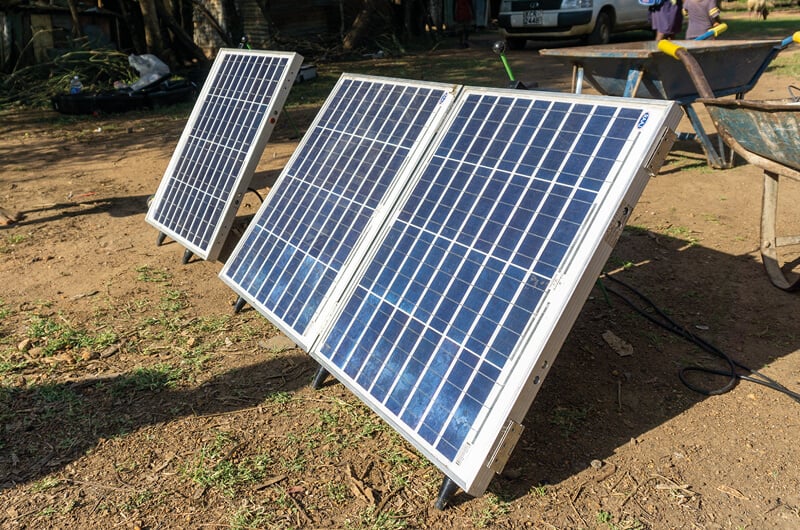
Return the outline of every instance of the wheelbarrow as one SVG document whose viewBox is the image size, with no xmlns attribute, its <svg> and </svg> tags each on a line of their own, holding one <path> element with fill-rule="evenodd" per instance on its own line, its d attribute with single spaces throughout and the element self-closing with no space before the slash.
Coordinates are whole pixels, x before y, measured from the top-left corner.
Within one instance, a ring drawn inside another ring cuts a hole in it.
<svg viewBox="0 0 800 530">
<path fill-rule="evenodd" d="M 573 63 L 572 90 L 577 93 L 581 92 L 584 80 L 603 95 L 675 100 L 682 106 L 705 152 L 709 165 L 715 168 L 727 168 L 733 165 L 733 152 L 727 152 L 722 139 L 714 144 L 706 133 L 692 104 L 700 96 L 691 78 L 683 67 L 658 48 L 658 43 L 654 41 L 637 42 L 540 50 L 541 55 L 561 57 Z M 692 40 L 676 41 L 692 53 L 710 81 L 714 97 L 733 95 L 740 99 L 751 90 L 777 54 L 791 43 L 791 41 L 765 40 Z M 688 139 L 695 135 L 684 135 L 680 138 Z"/>
<path fill-rule="evenodd" d="M 779 251 L 783 247 L 800 245 L 800 235 L 788 236 L 777 236 L 777 226 L 778 195 L 780 180 L 787 178 L 800 182 L 800 103 L 797 98 L 774 101 L 752 101 L 737 99 L 721 99 L 716 97 L 699 62 L 682 44 L 661 40 L 658 47 L 667 55 L 680 60 L 693 81 L 700 96 L 696 102 L 703 104 L 709 113 L 720 136 L 733 150 L 748 162 L 764 170 L 761 221 L 760 250 L 765 269 L 773 285 L 788 292 L 800 289 L 800 275 L 791 272 L 782 260 Z M 796 32 L 790 39 L 800 43 L 800 32 Z"/>
</svg>

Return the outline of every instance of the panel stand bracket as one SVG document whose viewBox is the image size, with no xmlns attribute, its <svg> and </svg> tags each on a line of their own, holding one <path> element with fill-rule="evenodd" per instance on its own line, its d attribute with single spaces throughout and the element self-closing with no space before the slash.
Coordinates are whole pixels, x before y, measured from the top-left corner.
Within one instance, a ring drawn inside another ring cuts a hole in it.
<svg viewBox="0 0 800 530">
<path fill-rule="evenodd" d="M 439 491 L 435 504 L 435 508 L 443 511 L 459 488 L 459 486 L 449 477 L 445 476 Z"/>
<path fill-rule="evenodd" d="M 321 389 L 325 382 L 329 374 L 329 373 L 324 367 L 320 366 L 317 371 L 312 382 L 312 388 L 316 390 Z"/>
<path fill-rule="evenodd" d="M 238 314 L 243 308 L 246 303 L 246 301 L 243 297 L 239 296 L 234 304 L 234 306 L 233 310 L 234 314 Z"/>
</svg>

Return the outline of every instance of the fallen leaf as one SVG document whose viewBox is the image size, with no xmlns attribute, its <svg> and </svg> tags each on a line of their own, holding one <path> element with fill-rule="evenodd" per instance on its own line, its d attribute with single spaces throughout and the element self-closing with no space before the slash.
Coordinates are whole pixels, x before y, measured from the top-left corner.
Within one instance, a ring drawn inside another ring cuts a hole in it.
<svg viewBox="0 0 800 530">
<path fill-rule="evenodd" d="M 617 336 L 611 330 L 606 330 L 602 335 L 602 337 L 607 344 L 620 356 L 629 356 L 633 354 L 633 346 Z"/>
<path fill-rule="evenodd" d="M 747 500 L 748 498 L 743 494 L 739 491 L 729 486 L 725 485 L 719 485 L 717 489 L 722 492 L 732 497 L 739 498 L 737 499 Z"/>
</svg>

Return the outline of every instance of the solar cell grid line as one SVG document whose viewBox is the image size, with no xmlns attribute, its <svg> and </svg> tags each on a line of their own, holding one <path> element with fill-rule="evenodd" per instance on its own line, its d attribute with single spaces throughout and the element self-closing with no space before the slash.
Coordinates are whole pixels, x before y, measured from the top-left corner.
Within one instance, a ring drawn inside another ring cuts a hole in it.
<svg viewBox="0 0 800 530">
<path fill-rule="evenodd" d="M 680 109 L 673 102 L 466 87 L 462 92 L 362 261 L 347 266 L 341 275 L 351 278 L 336 311 L 308 352 L 325 368 L 396 429 L 467 493 L 481 495 L 494 473 L 501 470 L 520 433 L 524 417 L 641 192 L 650 173 L 658 169 L 680 119 Z"/>
<path fill-rule="evenodd" d="M 263 72 L 252 72 L 258 65 L 253 61 L 243 65 L 241 56 L 235 56 L 222 65 L 219 77 L 221 81 L 218 85 L 212 85 L 209 91 L 210 98 L 206 100 L 199 119 L 189 134 L 192 144 L 181 154 L 180 163 L 177 168 L 177 173 L 182 175 L 198 165 L 202 174 L 231 168 L 231 161 L 241 164 L 241 153 L 236 153 L 235 161 L 228 151 L 231 141 L 227 141 L 223 135 L 225 131 L 232 131 L 231 138 L 252 132 L 252 124 L 236 127 L 225 116 L 241 118 L 243 104 L 230 98 L 237 93 L 243 93 L 242 85 L 250 85 L 254 76 L 261 76 Z M 194 218 L 195 223 L 187 228 L 190 240 L 197 235 L 197 224 L 204 225 L 207 231 L 209 223 L 206 221 L 211 198 L 215 207 L 219 207 L 219 202 L 225 190 L 220 180 L 206 182 L 182 182 L 173 188 L 166 197 L 177 203 L 172 212 L 176 209 L 182 209 L 199 201 L 199 207 Z M 219 145 L 221 152 L 215 153 L 209 147 L 209 143 Z M 210 184 L 210 193 L 202 190 L 201 184 Z M 211 195 L 204 201 L 200 200 L 204 194 Z"/>
<path fill-rule="evenodd" d="M 302 57 L 296 53 L 232 49 L 222 49 L 218 54 L 200 93 L 146 216 L 146 221 L 202 259 L 217 259 L 227 236 L 241 199 L 251 181 L 255 169 L 302 62 Z"/>
<path fill-rule="evenodd" d="M 263 106 L 262 98 L 274 91 L 274 87 L 264 85 L 264 81 L 268 81 L 274 77 L 276 61 L 255 61 L 243 55 L 234 55 L 221 66 L 219 77 L 220 82 L 211 85 L 204 109 L 189 135 L 191 144 L 182 154 L 177 173 L 182 175 L 198 166 L 201 174 L 230 174 L 231 170 L 241 164 L 246 154 L 239 149 L 231 151 L 238 146 L 248 147 L 259 124 L 254 122 L 260 116 L 252 110 Z M 188 225 L 183 226 L 189 240 L 208 241 L 209 231 L 214 229 L 230 182 L 205 180 L 183 182 L 174 187 L 166 203 L 172 202 L 179 211 L 198 203 Z M 251 100 L 248 104 L 231 99 L 238 95 Z M 201 189 L 206 184 L 210 184 L 208 191 Z M 225 136 L 226 131 L 230 132 L 229 137 Z M 219 150 L 212 149 L 215 144 Z"/>
<path fill-rule="evenodd" d="M 393 79 L 343 73 L 220 273 L 220 277 L 243 299 L 265 316 L 304 349 L 308 349 L 330 311 L 323 308 L 334 301 L 344 287 L 339 271 L 349 262 L 357 262 L 367 247 L 362 241 L 370 241 L 396 199 L 459 90 L 459 85 Z"/>
<path fill-rule="evenodd" d="M 247 153 L 230 151 L 237 144 L 246 146 L 251 143 L 258 124 L 253 122 L 258 117 L 253 108 L 263 107 L 262 98 L 274 91 L 274 87 L 264 85 L 264 81 L 269 81 L 275 73 L 276 60 L 256 61 L 244 55 L 234 55 L 221 66 L 219 78 L 220 82 L 211 85 L 204 111 L 190 133 L 191 144 L 182 155 L 182 163 L 178 168 L 178 174 L 183 175 L 199 166 L 201 174 L 230 174 L 230 170 L 240 165 Z M 184 182 L 174 188 L 170 198 L 177 202 L 176 208 L 182 210 L 195 204 L 200 204 L 190 219 L 190 224 L 183 227 L 189 240 L 208 241 L 209 231 L 214 229 L 222 206 L 220 201 L 226 201 L 225 192 L 230 183 L 204 179 L 198 182 Z M 250 99 L 249 105 L 233 99 L 238 95 Z M 203 184 L 211 184 L 209 192 L 202 190 Z M 212 149 L 215 145 L 219 146 L 218 150 Z M 226 130 L 231 133 L 225 138 Z"/>
</svg>

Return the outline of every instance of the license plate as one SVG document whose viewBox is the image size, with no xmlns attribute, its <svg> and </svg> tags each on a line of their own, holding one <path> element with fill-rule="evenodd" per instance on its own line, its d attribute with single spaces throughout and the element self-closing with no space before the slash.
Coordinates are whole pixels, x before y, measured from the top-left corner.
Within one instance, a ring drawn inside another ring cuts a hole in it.
<svg viewBox="0 0 800 530">
<path fill-rule="evenodd" d="M 525 25 L 543 25 L 543 15 L 542 10 L 529 10 L 524 12 L 523 20 Z"/>
</svg>

